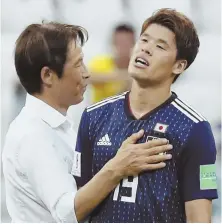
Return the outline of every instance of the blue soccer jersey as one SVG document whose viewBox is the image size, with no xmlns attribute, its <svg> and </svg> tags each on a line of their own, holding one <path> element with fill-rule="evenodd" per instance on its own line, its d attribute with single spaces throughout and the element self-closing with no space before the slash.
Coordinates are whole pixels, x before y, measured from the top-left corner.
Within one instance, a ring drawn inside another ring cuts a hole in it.
<svg viewBox="0 0 222 224">
<path fill-rule="evenodd" d="M 124 140 L 131 135 L 139 130 L 144 129 L 145 133 L 143 137 L 138 141 L 139 143 L 151 140 L 155 138 L 167 138 L 174 148 L 170 152 L 172 155 L 172 160 L 167 161 L 166 167 L 160 170 L 144 172 L 138 176 L 130 177 L 123 179 L 120 183 L 98 207 L 91 213 L 91 222 L 140 222 L 185 222 L 185 202 L 197 199 L 213 199 L 217 198 L 215 169 L 216 151 L 215 144 L 210 125 L 203 116 L 196 112 L 179 99 L 175 93 L 164 103 L 145 115 L 140 119 L 136 119 L 131 112 L 129 102 L 129 92 L 117 96 L 111 97 L 93 105 L 88 107 L 83 113 L 79 129 L 76 150 L 78 155 L 79 171 L 75 177 L 79 188 L 89 181 L 109 160 L 113 158 Z"/>
</svg>

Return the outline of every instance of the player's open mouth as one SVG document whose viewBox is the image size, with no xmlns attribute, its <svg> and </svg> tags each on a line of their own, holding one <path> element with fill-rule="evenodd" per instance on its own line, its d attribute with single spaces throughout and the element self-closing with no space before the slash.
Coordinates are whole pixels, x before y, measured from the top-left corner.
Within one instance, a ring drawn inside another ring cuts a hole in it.
<svg viewBox="0 0 222 224">
<path fill-rule="evenodd" d="M 135 61 L 136 65 L 136 66 L 141 67 L 145 67 L 149 66 L 149 62 L 146 60 L 140 57 L 136 57 Z"/>
</svg>

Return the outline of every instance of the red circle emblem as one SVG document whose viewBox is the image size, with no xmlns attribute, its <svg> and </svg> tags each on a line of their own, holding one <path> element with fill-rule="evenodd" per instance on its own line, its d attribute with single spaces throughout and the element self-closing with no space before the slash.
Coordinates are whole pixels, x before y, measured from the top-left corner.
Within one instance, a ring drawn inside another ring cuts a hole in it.
<svg viewBox="0 0 222 224">
<path fill-rule="evenodd" d="M 161 126 L 160 125 L 159 130 L 162 130 L 163 128 L 163 126 Z"/>
</svg>

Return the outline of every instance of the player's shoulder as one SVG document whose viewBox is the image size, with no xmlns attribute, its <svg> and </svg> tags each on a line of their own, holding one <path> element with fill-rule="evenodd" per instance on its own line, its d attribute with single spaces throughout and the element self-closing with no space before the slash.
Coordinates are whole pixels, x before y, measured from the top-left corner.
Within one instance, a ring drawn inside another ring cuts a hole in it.
<svg viewBox="0 0 222 224">
<path fill-rule="evenodd" d="M 125 98 L 128 91 L 127 92 L 123 92 L 122 94 L 112 96 L 105 99 L 101 101 L 91 105 L 86 108 L 86 112 L 88 113 L 92 113 L 93 112 L 98 113 L 100 111 L 104 111 L 108 109 L 111 110 L 111 109 L 116 107 L 123 102 Z"/>
<path fill-rule="evenodd" d="M 191 123 L 208 122 L 206 118 L 199 112 L 191 106 L 186 102 L 183 100 L 181 100 L 177 95 L 174 100 L 171 103 L 172 106 L 174 107 L 177 114 L 178 115 L 180 115 L 177 117 L 182 117 L 184 119 L 188 119 L 186 120 L 191 121 Z"/>
</svg>

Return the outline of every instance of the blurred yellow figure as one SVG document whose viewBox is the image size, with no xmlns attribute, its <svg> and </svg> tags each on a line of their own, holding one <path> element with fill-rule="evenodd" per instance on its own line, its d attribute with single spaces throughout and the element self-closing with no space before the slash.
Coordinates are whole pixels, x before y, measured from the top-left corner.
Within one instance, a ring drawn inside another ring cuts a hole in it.
<svg viewBox="0 0 222 224">
<path fill-rule="evenodd" d="M 93 92 L 93 103 L 103 100 L 103 99 L 113 95 L 117 94 L 122 91 L 121 90 L 124 81 L 118 81 L 114 82 L 101 82 L 95 83 L 91 86 L 93 86 L 92 90 Z M 101 76 L 113 74 L 114 71 L 115 73 L 116 68 L 115 63 L 112 57 L 108 55 L 100 55 L 102 56 L 98 56 L 93 59 L 92 60 L 89 65 L 89 69 L 94 75 Z"/>
<path fill-rule="evenodd" d="M 102 100 L 107 97 L 115 95 L 125 91 L 129 89 L 130 83 L 130 79 L 128 75 L 127 70 L 131 54 L 131 51 L 135 43 L 135 33 L 134 29 L 131 25 L 121 24 L 114 29 L 112 36 L 112 43 L 113 55 L 101 55 L 97 56 L 91 60 L 88 67 L 91 74 L 92 94 L 92 102 L 95 103 Z"/>
</svg>

